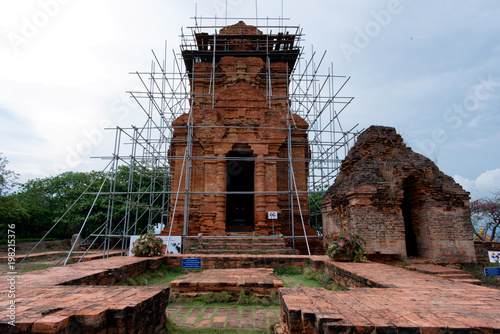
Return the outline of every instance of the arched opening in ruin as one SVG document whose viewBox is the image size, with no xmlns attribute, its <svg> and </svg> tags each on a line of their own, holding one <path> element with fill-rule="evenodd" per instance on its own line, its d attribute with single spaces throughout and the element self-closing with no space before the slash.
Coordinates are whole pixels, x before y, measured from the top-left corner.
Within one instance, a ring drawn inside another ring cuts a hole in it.
<svg viewBox="0 0 500 334">
<path fill-rule="evenodd" d="M 245 145 L 234 145 L 232 150 L 227 155 L 226 169 L 227 171 L 227 183 L 226 208 L 226 231 L 231 232 L 249 232 L 253 231 L 254 225 L 254 193 L 254 180 L 255 162 L 253 158 L 253 153 L 249 146 Z"/>
<path fill-rule="evenodd" d="M 401 206 L 402 214 L 404 221 L 405 239 L 407 256 L 412 257 L 417 257 L 423 255 L 419 253 L 418 238 L 421 222 L 421 218 L 419 214 L 419 203 L 421 203 L 421 196 L 422 190 L 420 189 L 416 180 L 412 175 L 403 182 L 403 198 Z"/>
</svg>

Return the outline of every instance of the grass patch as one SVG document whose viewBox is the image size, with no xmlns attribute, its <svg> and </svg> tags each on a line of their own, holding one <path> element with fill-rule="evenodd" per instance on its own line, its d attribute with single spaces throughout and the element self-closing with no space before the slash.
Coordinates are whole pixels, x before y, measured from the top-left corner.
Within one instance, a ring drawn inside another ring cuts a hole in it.
<svg viewBox="0 0 500 334">
<path fill-rule="evenodd" d="M 45 269 L 52 267 L 54 266 L 51 264 L 27 264 L 25 265 L 21 265 L 19 268 L 19 272 L 22 273 L 28 272 Z"/>
<path fill-rule="evenodd" d="M 265 334 L 269 333 L 268 330 L 262 329 L 250 329 L 228 328 L 190 328 L 176 327 L 176 329 L 168 332 L 168 333 L 189 334 Z"/>
<path fill-rule="evenodd" d="M 299 287 L 321 287 L 330 290 L 338 291 L 344 289 L 335 283 L 330 275 L 320 271 L 316 272 L 309 266 L 306 266 L 302 268 L 292 267 L 278 268 L 274 269 L 278 277 L 283 281 L 284 287 L 288 288 Z"/>
<path fill-rule="evenodd" d="M 228 291 L 222 291 L 224 292 L 216 293 L 210 292 L 192 299 L 195 302 L 200 302 L 205 304 L 222 303 L 228 303 L 232 297 L 232 294 Z"/>
<path fill-rule="evenodd" d="M 494 267 L 498 267 L 498 265 L 494 263 L 490 263 L 484 264 L 485 263 L 479 264 L 465 264 L 461 265 L 461 269 L 466 271 L 472 275 L 477 279 L 481 281 L 481 285 L 486 286 L 492 288 L 500 289 L 500 283 L 496 276 L 485 276 L 484 268 Z"/>
<path fill-rule="evenodd" d="M 236 304 L 241 305 L 255 305 L 262 306 L 279 305 L 279 296 L 276 291 L 272 291 L 270 299 L 269 297 L 259 297 L 255 295 L 250 296 L 246 294 L 244 290 L 241 290 L 239 294 L 238 301 L 237 299 Z"/>
<path fill-rule="evenodd" d="M 303 271 L 304 270 L 300 267 L 291 266 L 293 267 L 289 267 L 277 268 L 273 269 L 276 275 L 297 275 L 302 273 Z"/>
<path fill-rule="evenodd" d="M 134 278 L 127 278 L 126 282 L 119 285 L 132 286 L 144 286 L 165 285 L 169 285 L 172 281 L 188 274 L 190 271 L 177 267 L 170 268 L 162 264 L 158 271 L 153 272 L 147 271 L 140 275 Z"/>
</svg>

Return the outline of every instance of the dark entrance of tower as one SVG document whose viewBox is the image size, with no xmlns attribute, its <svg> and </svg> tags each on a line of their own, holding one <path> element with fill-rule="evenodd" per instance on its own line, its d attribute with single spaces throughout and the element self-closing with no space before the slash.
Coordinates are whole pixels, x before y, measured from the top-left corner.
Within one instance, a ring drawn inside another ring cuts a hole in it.
<svg viewBox="0 0 500 334">
<path fill-rule="evenodd" d="M 227 176 L 226 214 L 226 232 L 251 232 L 254 228 L 254 178 L 255 162 L 253 158 L 253 153 L 249 147 L 245 145 L 234 145 L 233 150 L 228 153 L 226 166 Z"/>
<path fill-rule="evenodd" d="M 421 227 L 420 224 L 419 209 L 422 192 L 413 176 L 409 176 L 404 182 L 403 185 L 404 195 L 401 207 L 404 221 L 406 249 L 407 256 L 412 257 L 416 257 L 421 256 L 418 249 L 419 247 L 418 235 Z"/>
</svg>

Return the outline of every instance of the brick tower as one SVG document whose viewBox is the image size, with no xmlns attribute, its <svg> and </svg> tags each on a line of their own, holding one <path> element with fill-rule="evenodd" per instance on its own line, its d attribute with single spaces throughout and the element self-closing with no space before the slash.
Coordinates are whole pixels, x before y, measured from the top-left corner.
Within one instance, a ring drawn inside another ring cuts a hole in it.
<svg viewBox="0 0 500 334">
<path fill-rule="evenodd" d="M 308 224 L 308 208 L 307 185 L 310 154 L 307 135 L 308 122 L 290 110 L 288 94 L 290 76 L 299 55 L 298 35 L 286 33 L 265 34 L 255 27 L 241 22 L 228 26 L 211 35 L 203 32 L 195 33 L 193 44 L 182 46 L 182 54 L 189 80 L 191 94 L 189 111 L 172 122 L 173 132 L 169 154 L 171 170 L 171 185 L 170 220 L 162 234 L 180 235 L 195 236 L 199 234 L 221 236 L 238 233 L 242 235 L 265 236 L 282 234 L 286 236 L 303 236 L 305 228 L 308 235 L 316 235 L 315 231 Z M 269 213 L 277 212 L 277 219 L 269 219 Z"/>
</svg>

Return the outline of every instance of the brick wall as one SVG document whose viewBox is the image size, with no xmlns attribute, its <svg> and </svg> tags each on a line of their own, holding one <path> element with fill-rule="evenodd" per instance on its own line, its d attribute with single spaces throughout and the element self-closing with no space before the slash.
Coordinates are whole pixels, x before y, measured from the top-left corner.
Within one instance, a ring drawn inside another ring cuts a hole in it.
<svg viewBox="0 0 500 334">
<path fill-rule="evenodd" d="M 478 241 L 474 241 L 475 250 L 477 259 L 478 262 L 485 263 L 485 262 L 489 263 L 488 252 L 489 251 L 500 251 L 500 242 L 492 242 Z"/>
</svg>

